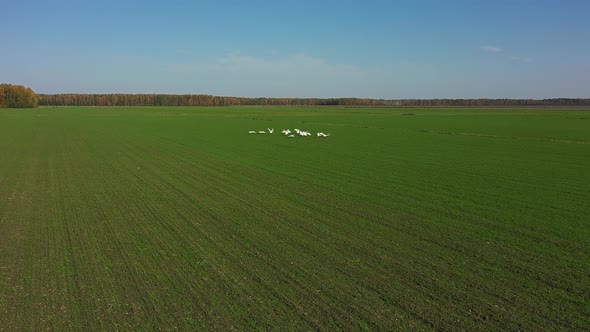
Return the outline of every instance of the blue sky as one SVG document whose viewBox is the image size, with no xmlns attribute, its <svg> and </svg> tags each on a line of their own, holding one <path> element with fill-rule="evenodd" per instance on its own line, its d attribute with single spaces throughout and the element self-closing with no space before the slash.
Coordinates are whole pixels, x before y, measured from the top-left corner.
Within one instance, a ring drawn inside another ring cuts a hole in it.
<svg viewBox="0 0 590 332">
<path fill-rule="evenodd" d="M 0 82 L 26 85 L 41 93 L 197 93 L 238 96 L 301 97 L 439 98 L 523 98 L 590 97 L 590 0 L 506 0 L 320 1 L 289 1 L 160 1 L 14 1 L 0 0 L 2 41 L 0 48 Z"/>
</svg>

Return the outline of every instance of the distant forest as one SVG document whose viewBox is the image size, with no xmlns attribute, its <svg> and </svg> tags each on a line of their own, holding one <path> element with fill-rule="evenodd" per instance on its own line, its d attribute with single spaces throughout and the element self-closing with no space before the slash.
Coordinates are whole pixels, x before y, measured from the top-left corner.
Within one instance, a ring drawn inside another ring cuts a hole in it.
<svg viewBox="0 0 590 332">
<path fill-rule="evenodd" d="M 549 99 L 422 99 L 396 99 L 392 100 L 384 99 L 350 98 L 257 98 L 231 97 L 204 95 L 141 94 L 39 94 L 39 104 L 47 106 L 216 106 L 255 105 L 298 106 L 378 106 L 401 107 L 451 107 L 464 106 L 477 107 L 541 106 L 590 106 L 590 98 L 580 99 L 561 98 Z"/>
</svg>

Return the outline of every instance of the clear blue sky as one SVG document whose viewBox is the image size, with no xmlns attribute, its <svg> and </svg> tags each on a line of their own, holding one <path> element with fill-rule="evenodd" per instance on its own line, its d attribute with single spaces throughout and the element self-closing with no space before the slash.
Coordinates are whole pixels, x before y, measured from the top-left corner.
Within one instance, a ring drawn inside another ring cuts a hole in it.
<svg viewBox="0 0 590 332">
<path fill-rule="evenodd" d="M 508 0 L 306 1 L 124 1 L 43 0 L 17 1 L 0 0 L 2 41 L 0 45 L 0 82 L 26 85 L 41 93 L 198 93 L 239 96 L 417 98 L 523 98 L 590 97 L 590 0 Z"/>
</svg>

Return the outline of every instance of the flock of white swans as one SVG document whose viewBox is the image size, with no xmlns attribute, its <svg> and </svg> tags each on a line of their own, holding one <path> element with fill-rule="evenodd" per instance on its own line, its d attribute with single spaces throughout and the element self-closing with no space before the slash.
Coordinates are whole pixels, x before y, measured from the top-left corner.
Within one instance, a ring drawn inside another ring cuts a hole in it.
<svg viewBox="0 0 590 332">
<path fill-rule="evenodd" d="M 290 138 L 294 138 L 296 134 L 302 137 L 312 136 L 312 134 L 308 131 L 306 131 L 295 128 L 293 132 L 289 129 L 284 129 L 280 131 L 286 136 Z M 251 130 L 247 133 L 252 134 L 273 134 L 274 132 L 274 128 L 267 128 L 267 131 L 261 130 L 259 131 Z M 330 136 L 329 132 L 328 134 L 321 132 L 319 132 L 315 135 L 318 137 L 326 137 Z"/>
</svg>

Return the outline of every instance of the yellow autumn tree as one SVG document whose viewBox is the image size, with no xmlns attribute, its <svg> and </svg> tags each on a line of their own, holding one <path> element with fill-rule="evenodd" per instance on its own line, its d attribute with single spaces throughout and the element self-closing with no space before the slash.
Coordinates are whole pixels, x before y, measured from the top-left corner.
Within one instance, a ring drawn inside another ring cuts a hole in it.
<svg viewBox="0 0 590 332">
<path fill-rule="evenodd" d="M 19 85 L 4 84 L 0 84 L 0 107 L 17 108 L 33 108 L 38 107 L 39 103 L 39 98 L 32 89 Z"/>
</svg>

